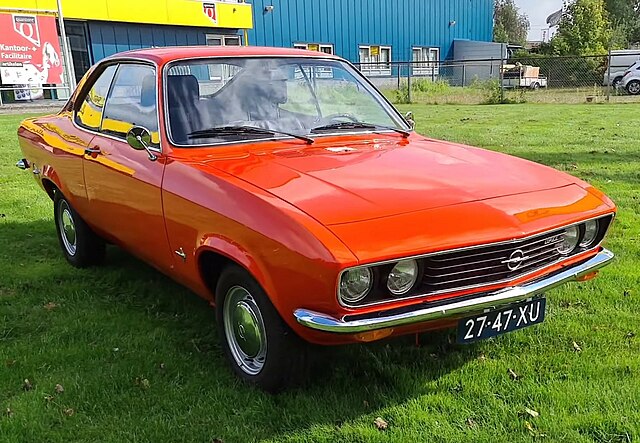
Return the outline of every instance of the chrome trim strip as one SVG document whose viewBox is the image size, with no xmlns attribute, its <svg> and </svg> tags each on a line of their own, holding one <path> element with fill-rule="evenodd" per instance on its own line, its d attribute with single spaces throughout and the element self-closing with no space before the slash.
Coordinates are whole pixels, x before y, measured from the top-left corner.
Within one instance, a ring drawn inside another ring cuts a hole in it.
<svg viewBox="0 0 640 443">
<path fill-rule="evenodd" d="M 540 295 L 565 283 L 576 280 L 603 267 L 613 260 L 614 254 L 608 250 L 604 249 L 593 258 L 548 277 L 519 286 L 512 287 L 479 296 L 476 298 L 459 301 L 452 300 L 449 304 L 432 307 L 420 308 L 411 312 L 381 316 L 374 313 L 368 318 L 346 321 L 342 318 L 337 318 L 321 313 L 304 309 L 298 309 L 294 312 L 294 316 L 299 324 L 314 330 L 333 333 L 352 334 L 388 328 L 400 327 L 412 324 L 470 315 L 481 312 L 487 309 L 496 309 Z"/>
<path fill-rule="evenodd" d="M 367 304 L 351 305 L 342 303 L 339 292 L 341 278 L 344 273 L 352 269 L 356 269 L 362 267 L 374 267 L 397 262 L 401 260 L 419 259 L 451 253 L 516 243 L 546 235 L 565 228 L 581 224 L 591 220 L 600 219 L 607 217 L 611 217 L 611 221 L 607 229 L 607 233 L 616 217 L 615 212 L 605 214 L 593 217 L 526 237 L 520 238 L 516 238 L 506 241 L 491 243 L 487 243 L 473 246 L 444 250 L 423 254 L 407 257 L 402 257 L 378 262 L 368 263 L 343 269 L 338 276 L 336 287 L 336 296 L 340 305 L 346 308 L 354 309 L 392 303 L 401 300 L 409 300 L 424 297 L 481 288 L 497 284 L 502 284 L 517 279 L 524 278 L 545 268 L 553 266 L 564 261 L 572 258 L 574 256 L 562 256 L 559 260 L 531 270 L 526 273 L 513 278 L 488 283 L 484 283 L 451 289 L 429 292 L 403 298 L 388 299 Z M 590 249 L 580 252 L 581 254 L 597 250 L 601 245 L 604 239 L 599 243 L 595 245 Z"/>
</svg>

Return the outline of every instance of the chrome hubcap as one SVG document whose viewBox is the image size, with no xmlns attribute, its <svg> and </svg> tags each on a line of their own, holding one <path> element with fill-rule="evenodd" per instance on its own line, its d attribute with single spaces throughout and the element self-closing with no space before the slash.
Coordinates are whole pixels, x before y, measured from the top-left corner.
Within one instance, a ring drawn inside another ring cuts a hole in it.
<svg viewBox="0 0 640 443">
<path fill-rule="evenodd" d="M 640 91 L 640 82 L 634 82 L 630 84 L 629 84 L 628 88 L 630 93 L 633 94 L 638 94 Z"/>
<path fill-rule="evenodd" d="M 244 287 L 234 286 L 226 294 L 223 310 L 223 320 L 226 339 L 235 361 L 244 372 L 250 375 L 257 375 L 263 369 L 266 357 L 267 345 L 264 322 L 260 310 L 251 294 Z"/>
<path fill-rule="evenodd" d="M 60 204 L 59 217 L 59 222 L 61 233 L 61 237 L 65 248 L 69 255 L 75 255 L 76 251 L 76 233 L 74 220 L 68 203 L 63 199 Z"/>
</svg>

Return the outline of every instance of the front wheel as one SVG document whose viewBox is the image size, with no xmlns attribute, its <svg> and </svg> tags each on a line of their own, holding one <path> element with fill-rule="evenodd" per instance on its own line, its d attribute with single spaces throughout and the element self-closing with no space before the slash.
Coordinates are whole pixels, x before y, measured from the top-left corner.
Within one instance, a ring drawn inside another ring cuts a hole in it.
<svg viewBox="0 0 640 443">
<path fill-rule="evenodd" d="M 622 77 L 614 77 L 616 78 L 612 81 L 611 86 L 613 89 L 617 89 L 619 86 L 622 80 Z"/>
<path fill-rule="evenodd" d="M 628 83 L 626 87 L 628 93 L 632 95 L 639 95 L 640 93 L 640 80 L 633 80 Z"/>
<path fill-rule="evenodd" d="M 269 392 L 278 392 L 302 380 L 307 370 L 307 346 L 283 321 L 271 303 L 265 292 L 247 271 L 237 266 L 230 266 L 223 271 L 216 288 L 216 313 L 221 344 L 234 371 L 241 379 Z"/>
<path fill-rule="evenodd" d="M 104 259 L 106 247 L 104 241 L 94 233 L 74 209 L 61 192 L 57 191 L 54 197 L 54 216 L 57 234 L 62 251 L 67 261 L 74 267 L 82 268 L 94 265 L 100 264 Z"/>
</svg>

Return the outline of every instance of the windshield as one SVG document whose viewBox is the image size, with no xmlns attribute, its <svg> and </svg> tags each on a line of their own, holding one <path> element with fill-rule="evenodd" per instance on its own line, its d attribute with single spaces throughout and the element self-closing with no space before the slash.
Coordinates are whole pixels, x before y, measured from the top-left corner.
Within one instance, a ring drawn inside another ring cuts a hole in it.
<svg viewBox="0 0 640 443">
<path fill-rule="evenodd" d="M 198 60 L 188 60 L 172 63 L 165 72 L 168 127 L 172 141 L 176 144 L 192 146 L 286 137 L 286 133 L 314 137 L 327 134 L 394 129 L 407 130 L 408 128 L 399 115 L 373 87 L 368 84 L 354 68 L 338 59 L 284 58 L 221 58 Z"/>
</svg>

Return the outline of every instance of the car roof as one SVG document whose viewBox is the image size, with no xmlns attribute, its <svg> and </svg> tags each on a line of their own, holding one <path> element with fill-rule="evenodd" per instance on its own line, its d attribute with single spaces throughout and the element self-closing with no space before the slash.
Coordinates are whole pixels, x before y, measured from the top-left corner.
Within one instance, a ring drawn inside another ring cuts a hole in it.
<svg viewBox="0 0 640 443">
<path fill-rule="evenodd" d="M 259 46 L 171 46 L 169 47 L 159 47 L 135 50 L 117 53 L 109 57 L 109 59 L 118 58 L 137 58 L 152 61 L 160 65 L 179 59 L 215 57 L 306 57 L 339 59 L 339 57 L 321 52 L 288 48 L 267 47 Z"/>
</svg>

